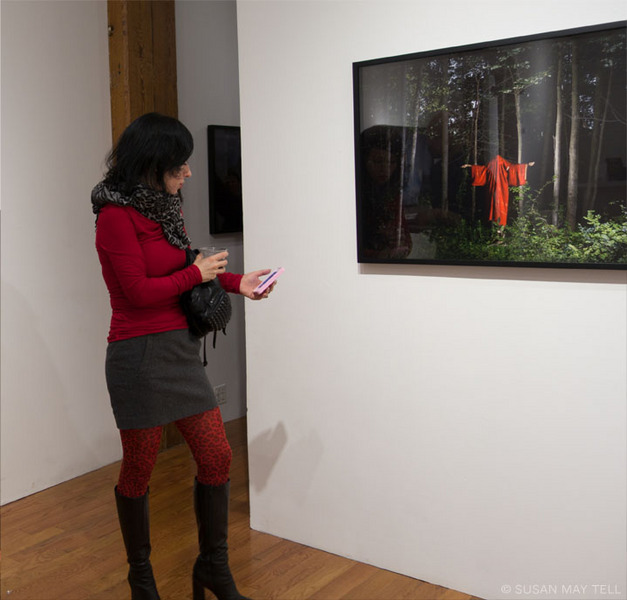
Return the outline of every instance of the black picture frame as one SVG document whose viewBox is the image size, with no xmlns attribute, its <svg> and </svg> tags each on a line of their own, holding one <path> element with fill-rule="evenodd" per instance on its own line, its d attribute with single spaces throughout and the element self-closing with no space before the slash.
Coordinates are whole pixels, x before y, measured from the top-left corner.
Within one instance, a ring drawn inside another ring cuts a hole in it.
<svg viewBox="0 0 627 600">
<path fill-rule="evenodd" d="M 356 199 L 358 263 L 455 264 L 459 265 L 627 269 L 627 230 L 626 27 L 627 21 L 352 63 L 353 65 Z"/>
<path fill-rule="evenodd" d="M 242 192 L 241 147 L 240 128 L 233 126 L 210 125 L 207 127 L 208 155 L 209 219 L 210 231 L 211 235 L 230 233 L 243 232 L 242 201 Z"/>
</svg>

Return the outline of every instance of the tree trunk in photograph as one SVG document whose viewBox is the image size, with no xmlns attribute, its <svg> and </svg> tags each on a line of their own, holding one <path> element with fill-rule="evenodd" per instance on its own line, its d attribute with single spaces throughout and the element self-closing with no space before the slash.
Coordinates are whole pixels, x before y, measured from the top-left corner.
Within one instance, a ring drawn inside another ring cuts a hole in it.
<svg viewBox="0 0 627 600">
<path fill-rule="evenodd" d="M 522 137 L 521 103 L 521 89 L 515 89 L 513 93 L 514 94 L 515 110 L 516 118 L 517 140 L 517 163 L 522 163 L 523 148 Z"/>
<path fill-rule="evenodd" d="M 612 81 L 612 65 L 607 71 L 607 77 L 605 76 L 606 70 L 602 68 L 599 74 L 599 79 L 595 94 L 593 121 L 593 132 L 591 142 L 591 155 L 589 165 L 586 195 L 584 202 L 584 213 L 594 209 L 597 193 L 601 150 L 604 134 L 605 125 L 607 117 Z M 607 78 L 607 85 L 604 83 Z"/>
<path fill-rule="evenodd" d="M 522 141 L 522 132 L 521 109 L 521 90 L 516 88 L 513 93 L 514 95 L 517 136 L 517 163 L 520 164 L 522 163 L 523 146 Z M 519 217 L 523 215 L 524 205 L 523 207 L 524 199 L 522 191 L 518 190 L 518 213 Z"/>
<path fill-rule="evenodd" d="M 577 224 L 578 182 L 578 148 L 579 126 L 578 69 L 578 54 L 577 45 L 574 40 L 572 44 L 571 67 L 572 71 L 571 98 L 571 123 L 569 147 L 569 162 L 567 196 L 567 213 L 566 220 L 570 229 L 574 230 Z"/>
<path fill-rule="evenodd" d="M 507 96 L 504 92 L 498 95 L 499 101 L 499 122 L 498 126 L 499 134 L 499 147 L 498 154 L 504 157 L 507 155 L 505 144 L 505 120 L 506 106 Z"/>
<path fill-rule="evenodd" d="M 480 108 L 481 104 L 480 95 L 480 80 L 477 76 L 476 81 L 476 103 L 473 121 L 473 149 L 472 164 L 478 164 L 478 129 Z M 474 222 L 476 211 L 476 187 L 472 186 L 472 200 L 471 213 L 472 219 Z"/>
<path fill-rule="evenodd" d="M 448 213 L 448 189 L 449 167 L 449 129 L 448 125 L 449 115 L 448 111 L 445 107 L 442 111 L 442 176 L 442 188 L 441 207 L 444 214 Z"/>
<path fill-rule="evenodd" d="M 563 65 L 563 57 L 561 48 L 557 48 L 559 53 L 556 80 L 556 113 L 554 143 L 554 176 L 552 224 L 558 227 L 559 219 L 559 205 L 561 181 L 561 148 L 562 126 L 562 100 L 561 85 Z"/>
<path fill-rule="evenodd" d="M 546 100 L 545 120 L 543 125 L 542 136 L 543 138 L 542 157 L 547 157 L 551 156 L 552 140 L 550 133 L 552 131 L 555 120 L 555 115 L 552 110 L 555 102 L 553 95 Z M 549 167 L 550 165 L 548 160 L 543 159 L 540 168 L 540 181 L 543 188 L 546 184 L 549 176 Z"/>
</svg>

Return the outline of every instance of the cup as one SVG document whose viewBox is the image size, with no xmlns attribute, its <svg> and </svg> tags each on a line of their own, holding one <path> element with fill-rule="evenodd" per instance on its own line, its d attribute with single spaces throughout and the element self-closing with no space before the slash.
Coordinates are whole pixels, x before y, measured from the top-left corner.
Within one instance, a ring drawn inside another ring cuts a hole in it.
<svg viewBox="0 0 627 600">
<path fill-rule="evenodd" d="M 205 258 L 227 251 L 227 248 L 223 247 L 210 246 L 206 247 L 200 247 L 200 251 L 204 259 Z"/>
</svg>

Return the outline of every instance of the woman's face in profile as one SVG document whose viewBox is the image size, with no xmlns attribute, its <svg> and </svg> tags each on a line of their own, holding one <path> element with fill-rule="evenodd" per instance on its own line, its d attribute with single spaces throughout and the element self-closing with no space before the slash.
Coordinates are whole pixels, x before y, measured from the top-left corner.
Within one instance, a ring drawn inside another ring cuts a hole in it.
<svg viewBox="0 0 627 600">
<path fill-rule="evenodd" d="M 172 170 L 164 175 L 164 184 L 166 192 L 171 195 L 176 195 L 183 186 L 186 178 L 190 177 L 192 173 L 187 163 L 184 163 L 183 165 Z"/>
</svg>

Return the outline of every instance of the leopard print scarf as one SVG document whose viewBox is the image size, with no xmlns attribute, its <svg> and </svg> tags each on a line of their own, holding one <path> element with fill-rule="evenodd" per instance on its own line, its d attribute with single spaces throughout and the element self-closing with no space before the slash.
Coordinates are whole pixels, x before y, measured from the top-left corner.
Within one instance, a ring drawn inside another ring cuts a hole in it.
<svg viewBox="0 0 627 600">
<path fill-rule="evenodd" d="M 97 216 L 102 207 L 109 203 L 121 206 L 130 206 L 149 219 L 161 225 L 165 237 L 169 243 L 183 250 L 190 245 L 190 240 L 185 232 L 183 219 L 181 211 L 182 200 L 180 195 L 171 195 L 165 192 L 158 191 L 144 185 L 138 185 L 132 189 L 130 195 L 122 194 L 118 189 L 102 181 L 92 189 L 91 199 L 93 211 Z"/>
</svg>

